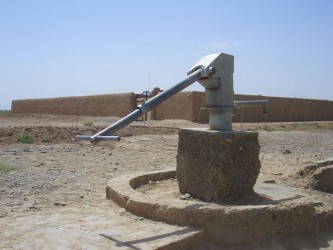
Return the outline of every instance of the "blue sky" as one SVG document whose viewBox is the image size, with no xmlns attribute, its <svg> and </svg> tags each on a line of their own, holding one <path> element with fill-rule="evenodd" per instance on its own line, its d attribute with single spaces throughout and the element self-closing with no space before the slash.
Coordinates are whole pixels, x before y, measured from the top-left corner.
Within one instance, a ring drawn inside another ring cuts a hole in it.
<svg viewBox="0 0 333 250">
<path fill-rule="evenodd" d="M 72 96 L 130 92 L 140 93 L 156 86 L 167 89 L 183 79 L 188 69 L 203 56 L 208 54 L 222 52 L 235 56 L 234 93 L 333 100 L 333 0 L 243 0 L 217 1 L 142 0 L 138 1 L 86 0 L 0 0 L 0 109 L 10 109 L 12 99 L 21 99 Z M 196 83 L 186 90 L 204 90 L 200 84 Z"/>
</svg>

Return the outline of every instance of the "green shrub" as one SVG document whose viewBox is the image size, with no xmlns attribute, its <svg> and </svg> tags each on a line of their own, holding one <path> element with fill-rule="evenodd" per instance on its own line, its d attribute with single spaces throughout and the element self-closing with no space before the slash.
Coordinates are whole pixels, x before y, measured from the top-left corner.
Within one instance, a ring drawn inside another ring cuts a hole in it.
<svg viewBox="0 0 333 250">
<path fill-rule="evenodd" d="M 21 170 L 21 168 L 17 166 L 8 165 L 6 164 L 0 163 L 0 173 L 5 174 L 13 171 L 17 171 Z"/>
<path fill-rule="evenodd" d="M 90 122 L 86 122 L 85 121 L 84 126 L 93 126 L 93 122 L 91 121 Z"/>
<path fill-rule="evenodd" d="M 22 143 L 25 144 L 29 144 L 33 143 L 33 137 L 27 132 L 25 131 L 21 133 L 17 136 L 17 141 Z"/>
<path fill-rule="evenodd" d="M 0 110 L 0 116 L 7 117 L 11 115 L 11 111 L 5 110 Z"/>
</svg>

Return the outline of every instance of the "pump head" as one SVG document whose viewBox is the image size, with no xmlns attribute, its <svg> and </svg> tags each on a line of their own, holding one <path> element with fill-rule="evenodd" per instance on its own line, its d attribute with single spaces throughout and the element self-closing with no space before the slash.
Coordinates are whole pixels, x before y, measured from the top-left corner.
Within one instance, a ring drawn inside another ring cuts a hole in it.
<svg viewBox="0 0 333 250">
<path fill-rule="evenodd" d="M 209 118 L 210 128 L 214 130 L 232 130 L 232 113 L 234 109 L 233 75 L 234 71 L 234 57 L 230 55 L 222 53 L 205 56 L 196 63 L 188 73 L 191 74 L 199 68 L 201 68 L 201 78 L 197 81 L 205 87 L 205 108 L 209 113 Z"/>
</svg>

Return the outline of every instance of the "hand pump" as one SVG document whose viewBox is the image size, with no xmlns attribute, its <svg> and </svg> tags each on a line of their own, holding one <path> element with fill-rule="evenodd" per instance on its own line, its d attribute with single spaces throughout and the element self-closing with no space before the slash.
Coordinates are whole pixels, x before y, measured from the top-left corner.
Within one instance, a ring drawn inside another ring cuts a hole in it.
<svg viewBox="0 0 333 250">
<path fill-rule="evenodd" d="M 267 100 L 251 101 L 234 101 L 233 83 L 234 61 L 234 57 L 223 53 L 219 53 L 205 56 L 194 65 L 188 73 L 188 75 L 185 79 L 169 89 L 160 93 L 149 100 L 141 104 L 132 112 L 108 127 L 93 135 L 76 135 L 76 139 L 88 139 L 93 143 L 103 140 L 119 141 L 121 137 L 110 135 L 126 126 L 151 110 L 163 102 L 197 81 L 205 87 L 205 108 L 209 113 L 209 117 L 210 129 L 215 130 L 220 130 L 225 131 L 232 130 L 232 114 L 233 110 L 239 107 L 263 106 L 263 112 L 267 112 Z"/>
</svg>

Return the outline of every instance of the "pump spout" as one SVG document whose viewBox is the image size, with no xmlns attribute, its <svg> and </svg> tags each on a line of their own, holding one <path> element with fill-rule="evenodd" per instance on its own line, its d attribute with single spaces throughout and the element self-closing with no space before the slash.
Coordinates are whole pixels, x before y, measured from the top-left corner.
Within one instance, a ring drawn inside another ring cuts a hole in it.
<svg viewBox="0 0 333 250">
<path fill-rule="evenodd" d="M 262 107 L 262 112 L 264 113 L 268 113 L 268 100 L 251 100 L 249 101 L 236 101 L 234 102 L 236 110 L 237 109 L 243 107 Z"/>
</svg>

